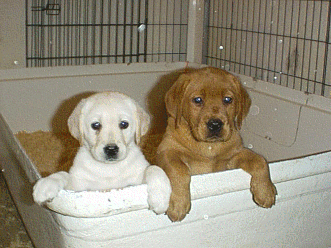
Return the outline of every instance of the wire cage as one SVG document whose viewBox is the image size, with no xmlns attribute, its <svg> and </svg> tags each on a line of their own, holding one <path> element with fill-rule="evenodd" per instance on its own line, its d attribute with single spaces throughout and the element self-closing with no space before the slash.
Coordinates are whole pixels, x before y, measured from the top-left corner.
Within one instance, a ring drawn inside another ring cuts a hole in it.
<svg viewBox="0 0 331 248">
<path fill-rule="evenodd" d="M 107 63 L 160 62 L 187 61 L 187 53 L 189 13 L 190 0 L 85 0 L 26 0 L 26 67 L 45 66 L 102 64 Z M 204 12 L 202 54 L 203 63 L 305 92 L 331 97 L 331 72 L 330 25 L 331 1 L 279 0 L 204 0 Z"/>
<path fill-rule="evenodd" d="M 73 1 L 67 0 L 26 0 L 26 67 L 70 65 L 84 65 L 110 63 L 120 63 L 166 61 L 186 61 L 186 47 L 188 16 L 188 0 L 168 0 L 164 1 L 140 0 L 77 0 Z"/>
<path fill-rule="evenodd" d="M 331 62 L 330 37 L 330 1 L 277 0 L 248 0 L 244 1 L 238 0 L 229 1 L 223 0 L 206 0 L 207 23 L 206 36 L 208 38 L 208 48 L 204 58 L 205 63 L 241 74 L 306 92 L 330 97 Z"/>
</svg>

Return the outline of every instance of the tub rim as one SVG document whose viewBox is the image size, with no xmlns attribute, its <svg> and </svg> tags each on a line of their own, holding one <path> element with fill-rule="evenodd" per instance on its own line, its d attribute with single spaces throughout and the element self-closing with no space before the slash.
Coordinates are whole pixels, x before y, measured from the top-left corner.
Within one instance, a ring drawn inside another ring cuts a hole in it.
<svg viewBox="0 0 331 248">
<path fill-rule="evenodd" d="M 88 218 L 105 217 L 109 216 L 137 210 L 148 209 L 147 198 L 147 187 L 145 183 L 140 185 L 126 187 L 122 189 L 114 189 L 107 191 L 87 191 L 77 192 L 66 190 L 61 190 L 59 195 L 45 205 L 49 209 L 57 213 L 73 217 Z M 250 175 L 239 168 L 220 172 L 192 176 L 191 181 L 191 195 L 192 201 L 204 198 L 245 190 L 249 190 L 250 186 Z M 321 174 L 331 172 L 331 151 L 328 151 L 320 153 L 282 161 L 269 163 L 271 178 L 274 184 L 295 180 L 302 178 Z M 315 166 L 322 162 L 326 162 L 327 166 Z M 91 205 L 91 198 L 96 200 Z"/>
</svg>

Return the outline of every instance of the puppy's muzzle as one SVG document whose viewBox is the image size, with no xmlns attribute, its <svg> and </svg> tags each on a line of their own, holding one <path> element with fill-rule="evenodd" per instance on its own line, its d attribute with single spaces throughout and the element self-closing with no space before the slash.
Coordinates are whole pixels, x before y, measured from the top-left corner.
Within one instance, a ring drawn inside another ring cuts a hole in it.
<svg viewBox="0 0 331 248">
<path fill-rule="evenodd" d="M 104 149 L 103 149 L 106 156 L 106 159 L 109 160 L 116 160 L 118 158 L 119 148 L 116 144 L 110 144 L 106 146 L 105 145 Z"/>
<path fill-rule="evenodd" d="M 209 133 L 208 137 L 219 137 L 224 124 L 223 123 L 220 119 L 211 119 L 207 122 L 207 126 Z"/>
</svg>

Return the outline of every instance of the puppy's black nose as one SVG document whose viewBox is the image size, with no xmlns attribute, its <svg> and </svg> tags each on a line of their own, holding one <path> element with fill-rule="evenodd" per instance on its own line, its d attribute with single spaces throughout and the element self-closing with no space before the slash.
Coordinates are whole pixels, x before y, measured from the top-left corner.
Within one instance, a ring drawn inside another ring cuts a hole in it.
<svg viewBox="0 0 331 248">
<path fill-rule="evenodd" d="M 119 147 L 115 144 L 110 144 L 112 145 L 108 145 L 104 147 L 104 152 L 106 155 L 108 160 L 109 159 L 116 159 L 119 151 Z"/>
<path fill-rule="evenodd" d="M 216 133 L 220 132 L 223 126 L 223 122 L 219 119 L 212 119 L 207 122 L 207 126 L 210 132 L 215 133 Z"/>
</svg>

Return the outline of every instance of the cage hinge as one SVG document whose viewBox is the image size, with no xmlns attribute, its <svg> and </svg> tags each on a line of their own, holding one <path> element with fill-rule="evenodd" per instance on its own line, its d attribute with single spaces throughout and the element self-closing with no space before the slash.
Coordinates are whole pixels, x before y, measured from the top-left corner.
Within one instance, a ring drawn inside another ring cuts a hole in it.
<svg viewBox="0 0 331 248">
<path fill-rule="evenodd" d="M 48 4 L 44 7 L 40 6 L 33 6 L 31 7 L 32 11 L 38 11 L 42 12 L 45 11 L 46 15 L 59 15 L 61 10 L 60 4 Z"/>
</svg>

